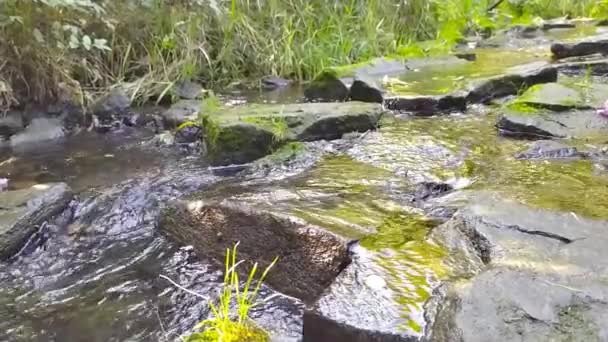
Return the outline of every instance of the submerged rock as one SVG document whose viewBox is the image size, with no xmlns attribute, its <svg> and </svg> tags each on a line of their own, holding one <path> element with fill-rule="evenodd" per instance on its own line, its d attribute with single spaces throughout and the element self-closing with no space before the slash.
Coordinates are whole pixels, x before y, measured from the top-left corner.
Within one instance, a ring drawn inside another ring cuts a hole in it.
<svg viewBox="0 0 608 342">
<path fill-rule="evenodd" d="M 608 54 L 608 40 L 604 39 L 598 40 L 584 41 L 573 43 L 556 43 L 551 46 L 551 51 L 555 59 L 561 59 L 569 57 L 581 56 L 590 55 L 598 53 L 604 54 Z"/>
<path fill-rule="evenodd" d="M 375 129 L 384 111 L 381 105 L 377 104 L 354 102 L 346 103 L 312 103 L 281 105 L 248 105 L 235 108 L 213 116 L 209 119 L 215 124 L 207 128 L 207 144 L 209 148 L 209 159 L 213 166 L 222 165 L 247 163 L 271 153 L 274 148 L 288 141 L 301 141 L 332 140 L 341 138 L 343 134 L 354 132 L 363 132 Z"/>
<path fill-rule="evenodd" d="M 533 143 L 528 150 L 520 153 L 515 156 L 516 159 L 573 159 L 585 156 L 574 147 L 570 146 L 551 140 L 540 140 Z"/>
<path fill-rule="evenodd" d="M 595 136 L 600 136 L 608 132 L 608 120 L 592 111 L 585 111 L 551 112 L 547 111 L 521 112 L 507 109 L 505 114 L 503 114 L 496 125 L 502 135 L 513 137 L 532 139 L 538 139 L 574 137 L 581 138 Z"/>
<path fill-rule="evenodd" d="M 494 99 L 514 95 L 536 84 L 548 83 L 557 81 L 557 69 L 545 62 L 534 62 L 526 65 L 510 68 L 505 75 L 498 76 L 488 79 L 475 82 L 476 83 L 470 91 L 467 97 L 467 101 L 473 103 L 486 103 Z"/>
<path fill-rule="evenodd" d="M 4 192 L 0 193 L 0 260 L 6 260 L 20 251 L 20 250 L 27 242 L 30 237 L 46 222 L 66 209 L 73 196 L 69 187 L 63 183 L 57 183 L 55 184 L 42 184 L 36 185 L 31 188 Z"/>
<path fill-rule="evenodd" d="M 25 130 L 10 137 L 10 142 L 12 147 L 22 146 L 56 139 L 64 137 L 65 133 L 63 127 L 63 122 L 59 119 L 37 118 L 32 120 Z"/>
<path fill-rule="evenodd" d="M 223 262 L 226 249 L 239 242 L 239 255 L 245 262 L 249 268 L 253 266 L 253 262 L 259 262 L 259 268 L 264 270 L 277 256 L 279 260 L 268 275 L 266 282 L 275 289 L 287 294 L 309 302 L 318 297 L 349 261 L 349 257 L 345 240 L 312 225 L 292 220 L 288 217 L 253 208 L 248 205 L 228 202 L 203 204 L 195 200 L 175 205 L 164 212 L 159 226 L 163 232 L 176 241 L 183 244 L 192 245 L 197 252 Z"/>
<path fill-rule="evenodd" d="M 175 143 L 182 144 L 188 144 L 197 142 L 202 140 L 203 133 L 203 129 L 198 125 L 191 123 L 187 122 L 178 127 L 175 133 Z"/>
<path fill-rule="evenodd" d="M 604 323 L 608 318 L 608 288 L 603 278 L 608 268 L 605 245 L 608 241 L 605 232 L 608 222 L 584 219 L 567 213 L 561 213 L 532 209 L 510 201 L 496 199 L 490 195 L 477 193 L 470 204 L 449 223 L 434 232 L 439 238 L 445 237 L 451 255 L 462 256 L 463 264 L 474 264 L 478 270 L 472 278 L 456 280 L 445 287 L 446 298 L 440 306 L 430 338 L 433 342 L 462 341 L 467 342 L 495 340 L 498 335 L 503 340 L 548 341 L 553 340 L 574 341 L 601 341 L 608 337 L 608 328 Z"/>
</svg>

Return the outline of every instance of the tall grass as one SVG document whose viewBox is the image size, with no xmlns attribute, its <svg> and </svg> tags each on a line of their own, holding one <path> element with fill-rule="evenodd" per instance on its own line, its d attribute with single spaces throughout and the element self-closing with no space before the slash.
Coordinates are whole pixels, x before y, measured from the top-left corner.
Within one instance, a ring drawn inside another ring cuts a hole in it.
<svg viewBox="0 0 608 342">
<path fill-rule="evenodd" d="M 271 74 L 302 80 L 309 79 L 326 67 L 359 62 L 377 56 L 406 51 L 411 42 L 436 39 L 448 44 L 458 39 L 465 31 L 472 32 L 477 28 L 534 16 L 553 17 L 569 14 L 573 16 L 593 15 L 602 16 L 608 14 L 608 2 L 604 0 L 505 0 L 493 14 L 486 11 L 495 0 L 108 0 L 102 1 L 82 0 L 0 0 L 0 7 L 0 96 L 0 106 L 14 105 L 17 100 L 47 102 L 64 97 L 86 101 L 85 94 L 122 82 L 137 100 L 143 101 L 171 94 L 172 85 L 179 80 L 196 79 L 211 88 L 224 86 L 237 81 L 256 80 L 259 76 Z"/>
</svg>

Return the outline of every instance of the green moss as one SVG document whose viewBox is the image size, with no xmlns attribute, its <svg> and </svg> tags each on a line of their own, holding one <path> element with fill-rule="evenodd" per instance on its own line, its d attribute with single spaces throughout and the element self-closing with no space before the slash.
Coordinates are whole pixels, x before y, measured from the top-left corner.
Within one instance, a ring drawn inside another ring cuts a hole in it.
<svg viewBox="0 0 608 342">
<path fill-rule="evenodd" d="M 250 116 L 242 118 L 241 117 L 241 121 L 252 124 L 262 129 L 268 130 L 272 133 L 274 137 L 276 142 L 280 142 L 285 140 L 288 138 L 289 128 L 287 123 L 284 117 L 278 116 Z"/>
<path fill-rule="evenodd" d="M 222 128 L 216 119 L 209 114 L 202 114 L 198 117 L 204 132 L 203 137 L 208 148 L 211 152 L 216 149 L 218 144 L 218 141 L 222 132 Z"/>
<path fill-rule="evenodd" d="M 388 248 L 398 249 L 407 243 L 413 241 L 424 241 L 428 233 L 436 224 L 436 222 L 429 220 L 422 216 L 405 212 L 397 212 L 389 213 L 385 216 L 380 225 L 376 228 L 377 233 L 368 236 L 361 240 L 361 244 L 366 248 L 375 250 L 379 249 Z"/>
<path fill-rule="evenodd" d="M 192 334 L 185 339 L 186 342 L 266 342 L 270 341 L 270 337 L 268 333 L 252 324 L 233 322 L 227 322 L 225 325 L 225 329 L 220 337 L 219 332 L 209 330 L 199 333 Z"/>
</svg>

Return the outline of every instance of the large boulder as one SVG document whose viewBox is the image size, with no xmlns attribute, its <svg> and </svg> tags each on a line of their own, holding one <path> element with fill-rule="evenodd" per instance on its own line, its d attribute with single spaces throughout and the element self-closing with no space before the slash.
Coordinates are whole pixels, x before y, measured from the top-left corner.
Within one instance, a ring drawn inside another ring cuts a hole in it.
<svg viewBox="0 0 608 342">
<path fill-rule="evenodd" d="M 64 211 L 73 197 L 73 195 L 69 187 L 63 183 L 57 183 L 55 184 L 44 184 L 36 185 L 30 188 L 0 193 L 0 260 L 6 260 L 20 251 L 29 239 L 43 224 Z"/>
<path fill-rule="evenodd" d="M 226 249 L 239 242 L 239 257 L 243 259 L 249 270 L 253 266 L 253 262 L 259 262 L 259 268 L 264 269 L 278 256 L 278 262 L 268 276 L 266 282 L 275 289 L 308 302 L 318 297 L 322 292 L 350 261 L 347 249 L 347 241 L 318 227 L 275 213 L 253 207 L 244 203 L 225 201 L 218 203 L 203 204 L 199 200 L 193 199 L 175 204 L 165 211 L 160 222 L 160 229 L 171 238 L 182 244 L 192 245 L 197 252 L 207 257 L 211 257 L 223 263 Z"/>
<path fill-rule="evenodd" d="M 446 297 L 438 308 L 437 316 L 432 329 L 430 340 L 439 342 L 456 341 L 470 342 L 499 340 L 542 341 L 602 341 L 608 339 L 608 328 L 605 323 L 608 318 L 608 289 L 604 277 L 608 269 L 606 244 L 608 238 L 605 232 L 608 222 L 585 219 L 568 213 L 560 213 L 530 208 L 512 201 L 497 198 L 490 194 L 478 193 L 471 196 L 472 200 L 455 218 L 433 232 L 434 237 L 443 242 L 453 256 L 462 256 L 460 267 L 479 270 L 472 277 L 462 278 L 446 284 L 443 289 Z"/>
<path fill-rule="evenodd" d="M 222 165 L 247 163 L 264 156 L 283 143 L 289 141 L 301 141 L 332 140 L 341 138 L 343 134 L 354 132 L 364 132 L 376 128 L 384 111 L 381 105 L 377 104 L 356 102 L 346 103 L 311 103 L 280 105 L 247 105 L 234 108 L 210 116 L 209 123 L 205 129 L 210 162 L 214 165 Z"/>
<path fill-rule="evenodd" d="M 319 74 L 308 86 L 305 90 L 304 93 L 306 100 L 316 102 L 326 102 L 343 101 L 347 100 L 349 93 L 349 88 L 347 83 L 335 71 L 327 70 Z"/>
<path fill-rule="evenodd" d="M 536 62 L 511 68 L 503 75 L 492 77 L 488 79 L 475 81 L 467 97 L 467 101 L 473 103 L 486 103 L 494 99 L 517 94 L 523 90 L 537 84 L 548 83 L 557 81 L 557 69 L 545 62 Z"/>
</svg>

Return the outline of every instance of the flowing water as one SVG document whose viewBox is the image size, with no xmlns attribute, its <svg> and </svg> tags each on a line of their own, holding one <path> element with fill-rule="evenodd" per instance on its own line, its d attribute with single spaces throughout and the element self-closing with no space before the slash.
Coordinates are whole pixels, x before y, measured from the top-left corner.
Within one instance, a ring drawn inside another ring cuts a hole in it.
<svg viewBox="0 0 608 342">
<path fill-rule="evenodd" d="M 457 187 L 488 190 L 496 196 L 507 196 L 532 206 L 561 210 L 588 217 L 608 219 L 608 176 L 595 174 L 590 160 L 567 163 L 517 160 L 512 155 L 526 148 L 528 143 L 500 138 L 495 130 L 496 113 L 492 107 L 476 107 L 463 114 L 430 118 L 387 119 L 379 131 L 368 133 L 343 153 L 326 153 L 309 169 L 291 178 L 289 168 L 275 170 L 275 177 L 252 175 L 248 178 L 220 178 L 212 173 L 198 157 L 153 147 L 146 143 L 150 136 L 136 132 L 103 135 L 83 134 L 58 142 L 21 151 L 3 151 L 0 176 L 9 178 L 12 189 L 24 188 L 36 183 L 65 181 L 79 194 L 66 215 L 73 215 L 66 230 L 53 230 L 44 244 L 9 263 L 0 263 L 0 339 L 10 341 L 143 341 L 172 340 L 209 315 L 208 303 L 221 287 L 221 273 L 216 263 L 203 257 L 195 257 L 189 248 L 176 246 L 158 234 L 156 224 L 160 208 L 172 199 L 198 191 L 208 191 L 210 196 L 228 196 L 285 212 L 358 240 L 371 252 L 371 257 L 389 276 L 389 286 L 399 294 L 405 330 L 423 333 L 422 308 L 436 282 L 449 274 L 443 262 L 446 254 L 441 247 L 426 240 L 427 233 L 439 223 L 414 204 L 412 194 L 419 181 L 446 181 Z M 301 327 L 302 303 L 264 288 L 261 297 L 269 299 L 252 313 L 252 317 L 281 341 L 298 340 Z M 403 78 L 420 91 L 452 87 L 459 81 L 456 70 L 438 70 Z M 515 53 L 519 59 L 509 59 L 513 52 L 500 55 L 482 54 L 477 66 L 492 65 L 508 59 L 499 69 L 522 62 L 545 58 L 533 52 L 520 52 Z M 192 295 L 173 286 L 159 275 L 164 275 L 208 299 Z M 255 101 L 292 101 L 297 91 L 281 97 Z M 590 141 L 572 141 L 582 147 Z M 472 69 L 458 72 L 473 73 Z"/>
</svg>

